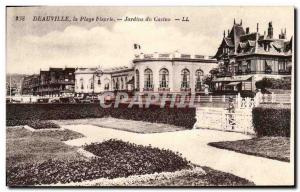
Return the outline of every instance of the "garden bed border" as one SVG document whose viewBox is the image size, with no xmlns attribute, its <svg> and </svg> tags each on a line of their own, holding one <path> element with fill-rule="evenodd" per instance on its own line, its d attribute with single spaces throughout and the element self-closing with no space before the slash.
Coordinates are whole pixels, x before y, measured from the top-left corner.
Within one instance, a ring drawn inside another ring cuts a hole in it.
<svg viewBox="0 0 300 192">
<path fill-rule="evenodd" d="M 37 132 L 50 131 L 62 131 L 66 130 L 63 128 L 49 128 L 35 129 L 27 125 L 25 125 L 22 127 L 29 131 L 33 132 Z"/>
</svg>

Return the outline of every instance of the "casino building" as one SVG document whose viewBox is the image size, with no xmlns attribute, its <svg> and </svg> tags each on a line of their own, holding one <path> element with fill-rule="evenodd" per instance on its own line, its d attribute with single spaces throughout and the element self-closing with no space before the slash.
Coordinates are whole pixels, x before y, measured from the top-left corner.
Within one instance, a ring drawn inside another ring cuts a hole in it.
<svg viewBox="0 0 300 192">
<path fill-rule="evenodd" d="M 132 62 L 132 67 L 119 67 L 107 69 L 93 68 L 78 68 L 75 72 L 75 92 L 77 96 L 80 96 L 88 94 L 99 94 L 108 91 L 122 91 L 146 93 L 157 92 L 161 93 L 164 92 L 176 92 L 199 93 L 204 92 L 205 86 L 203 82 L 205 75 L 209 74 L 210 70 L 217 67 L 217 60 L 207 56 L 183 54 L 177 52 L 172 53 L 160 53 L 146 54 L 140 53 L 136 54 Z"/>
<path fill-rule="evenodd" d="M 191 93 L 200 92 L 204 92 L 205 84 L 204 86 L 203 80 L 204 76 L 209 74 L 210 70 L 217 67 L 217 61 L 208 56 L 198 55 L 182 54 L 178 52 L 172 53 L 162 53 L 144 54 L 142 53 L 136 54 L 133 60 L 133 66 L 135 77 L 135 82 L 134 84 L 137 91 L 145 93 L 146 92 L 186 92 Z"/>
</svg>

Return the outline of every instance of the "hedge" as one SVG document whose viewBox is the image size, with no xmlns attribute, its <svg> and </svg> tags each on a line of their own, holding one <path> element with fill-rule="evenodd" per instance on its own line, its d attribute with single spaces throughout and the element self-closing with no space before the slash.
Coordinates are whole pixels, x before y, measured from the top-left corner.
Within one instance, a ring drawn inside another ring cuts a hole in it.
<svg viewBox="0 0 300 192">
<path fill-rule="evenodd" d="M 253 121 L 254 129 L 258 137 L 259 136 L 279 136 L 290 137 L 290 131 L 291 123 L 290 125 L 291 117 L 291 113 L 290 108 L 278 107 L 277 108 L 273 107 L 257 107 L 252 110 L 253 116 Z"/>
<path fill-rule="evenodd" d="M 118 108 L 113 108 L 113 104 L 111 108 L 101 108 L 99 104 L 6 104 L 7 124 L 8 126 L 15 125 L 15 122 L 23 120 L 30 120 L 34 119 L 45 120 L 71 119 L 94 118 L 99 118 L 106 117 L 110 116 L 116 118 L 133 120 L 151 122 L 170 124 L 184 127 L 188 128 L 192 128 L 196 121 L 195 116 L 196 111 L 195 108 L 174 108 L 166 107 L 162 108 L 158 105 L 150 105 L 148 109 L 144 106 L 140 109 L 138 105 L 133 105 L 132 108 L 127 108 L 128 104 L 120 104 Z"/>
</svg>

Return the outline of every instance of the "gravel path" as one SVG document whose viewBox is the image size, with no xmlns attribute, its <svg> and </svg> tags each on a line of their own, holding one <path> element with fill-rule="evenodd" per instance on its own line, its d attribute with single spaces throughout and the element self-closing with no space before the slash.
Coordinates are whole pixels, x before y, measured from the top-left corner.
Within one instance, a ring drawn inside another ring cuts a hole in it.
<svg viewBox="0 0 300 192">
<path fill-rule="evenodd" d="M 146 134 L 141 134 L 117 130 L 99 127 L 91 125 L 64 125 L 61 127 L 81 133 L 87 137 L 66 141 L 65 143 L 70 145 L 79 146 L 93 142 L 101 142 L 101 141 L 113 138 L 131 142 L 138 144 L 147 145 L 151 144 L 153 146 L 161 148 L 167 148 L 181 153 L 185 157 L 193 163 L 203 166 L 207 166 L 220 171 L 227 172 L 254 182 L 257 185 L 293 185 L 294 178 L 293 173 L 294 168 L 292 163 L 283 162 L 275 160 L 238 153 L 231 151 L 216 148 L 206 145 L 210 142 L 239 140 L 251 138 L 249 136 L 238 133 L 199 129 L 173 132 Z"/>
</svg>

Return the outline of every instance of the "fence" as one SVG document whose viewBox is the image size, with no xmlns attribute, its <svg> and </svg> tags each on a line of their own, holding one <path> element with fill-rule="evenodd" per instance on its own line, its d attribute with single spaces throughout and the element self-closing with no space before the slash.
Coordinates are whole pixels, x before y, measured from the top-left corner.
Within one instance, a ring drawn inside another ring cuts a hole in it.
<svg viewBox="0 0 300 192">
<path fill-rule="evenodd" d="M 188 95 L 182 95 L 174 93 L 169 95 L 172 97 L 165 98 L 165 101 L 171 101 L 175 100 L 175 103 L 191 103 L 195 105 L 195 106 L 199 105 L 203 103 L 214 103 L 223 104 L 224 108 L 229 101 L 231 97 L 236 108 L 251 108 L 257 106 L 261 103 L 281 103 L 286 104 L 291 103 L 291 94 L 265 94 L 257 93 L 254 98 L 244 98 L 239 95 L 241 94 L 235 95 L 220 95 L 216 96 L 210 95 L 194 95 L 196 94 Z M 17 101 L 23 103 L 35 103 L 40 98 L 53 98 L 49 96 L 29 96 L 23 95 L 21 96 L 7 96 L 7 100 Z M 150 99 L 144 96 L 139 97 L 141 98 L 128 98 L 125 103 L 135 100 L 135 102 L 142 102 L 144 103 Z M 154 97 L 154 100 L 159 104 L 162 100 L 162 96 L 158 99 Z"/>
<path fill-rule="evenodd" d="M 254 134 L 254 129 L 252 123 L 252 112 L 251 110 L 243 109 L 239 110 L 235 113 L 229 113 L 226 109 L 222 108 L 207 108 L 199 107 L 196 111 L 196 118 L 197 120 L 194 126 L 194 128 L 204 128 L 225 131 L 229 131 L 238 132 L 246 134 Z"/>
</svg>

